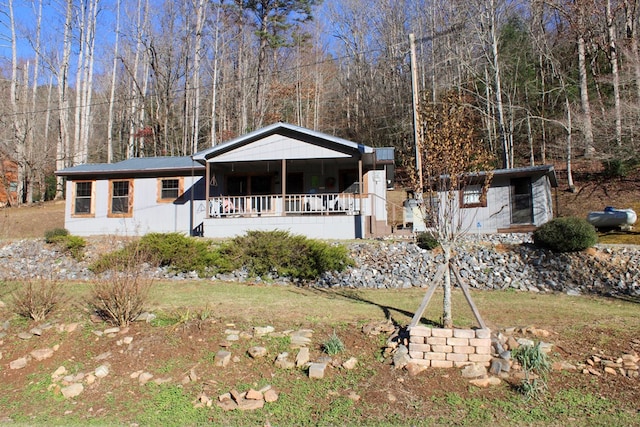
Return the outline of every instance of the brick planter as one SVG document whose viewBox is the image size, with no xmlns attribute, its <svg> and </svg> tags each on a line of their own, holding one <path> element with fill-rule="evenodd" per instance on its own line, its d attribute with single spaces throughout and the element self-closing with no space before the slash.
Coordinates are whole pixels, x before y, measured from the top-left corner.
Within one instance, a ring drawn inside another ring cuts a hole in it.
<svg viewBox="0 0 640 427">
<path fill-rule="evenodd" d="M 409 355 L 412 362 L 424 366 L 440 368 L 447 368 L 463 366 L 472 363 L 479 363 L 489 367 L 492 359 L 491 348 L 491 331 L 487 329 L 450 329 L 434 328 L 418 325 L 410 329 Z"/>
</svg>

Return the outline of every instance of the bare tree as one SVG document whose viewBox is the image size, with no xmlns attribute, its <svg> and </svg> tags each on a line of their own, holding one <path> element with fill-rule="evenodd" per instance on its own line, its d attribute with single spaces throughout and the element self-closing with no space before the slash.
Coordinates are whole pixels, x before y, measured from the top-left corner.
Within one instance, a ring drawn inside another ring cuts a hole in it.
<svg viewBox="0 0 640 427">
<path fill-rule="evenodd" d="M 474 209 L 463 208 L 463 203 L 479 206 L 486 203 L 487 191 L 492 178 L 491 167 L 492 157 L 477 135 L 479 117 L 469 106 L 469 101 L 454 93 L 445 95 L 435 104 L 425 100 L 420 104 L 418 125 L 421 136 L 418 151 L 422 159 L 422 173 L 425 178 L 425 188 L 419 188 L 419 182 L 414 178 L 413 185 L 417 193 L 423 193 L 421 211 L 429 230 L 441 245 L 444 253 L 443 269 L 444 289 L 442 322 L 444 327 L 449 328 L 453 327 L 451 299 L 451 266 L 452 256 L 462 236 L 468 231 L 469 223 L 474 222 L 467 217 L 473 215 Z M 474 189 L 468 193 L 478 200 L 465 201 L 466 193 L 470 188 Z"/>
</svg>

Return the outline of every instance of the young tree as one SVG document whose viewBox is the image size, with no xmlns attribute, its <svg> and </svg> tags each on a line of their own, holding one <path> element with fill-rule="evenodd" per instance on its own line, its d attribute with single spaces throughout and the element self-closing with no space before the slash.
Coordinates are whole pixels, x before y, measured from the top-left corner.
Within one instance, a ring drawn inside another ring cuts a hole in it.
<svg viewBox="0 0 640 427">
<path fill-rule="evenodd" d="M 423 101 L 418 110 L 419 139 L 417 152 L 421 159 L 425 188 L 419 188 L 415 179 L 414 186 L 417 194 L 423 193 L 423 201 L 421 207 L 422 214 L 431 232 L 441 245 L 444 255 L 444 266 L 443 286 L 444 290 L 442 323 L 445 328 L 453 327 L 451 300 L 451 267 L 452 255 L 461 238 L 468 230 L 475 209 L 461 208 L 465 192 L 473 188 L 472 194 L 480 205 L 486 202 L 486 195 L 492 176 L 491 170 L 494 160 L 480 140 L 478 134 L 480 119 L 464 98 L 457 93 L 450 93 L 443 96 L 438 103 Z"/>
</svg>

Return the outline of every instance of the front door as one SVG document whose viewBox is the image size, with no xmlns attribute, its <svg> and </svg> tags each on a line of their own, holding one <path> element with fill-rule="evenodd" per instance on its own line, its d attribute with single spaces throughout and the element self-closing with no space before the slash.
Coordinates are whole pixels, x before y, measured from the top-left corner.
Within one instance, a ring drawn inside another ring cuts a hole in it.
<svg viewBox="0 0 640 427">
<path fill-rule="evenodd" d="M 511 180 L 511 220 L 512 224 L 533 224 L 533 205 L 531 183 L 530 178 L 515 178 Z"/>
</svg>

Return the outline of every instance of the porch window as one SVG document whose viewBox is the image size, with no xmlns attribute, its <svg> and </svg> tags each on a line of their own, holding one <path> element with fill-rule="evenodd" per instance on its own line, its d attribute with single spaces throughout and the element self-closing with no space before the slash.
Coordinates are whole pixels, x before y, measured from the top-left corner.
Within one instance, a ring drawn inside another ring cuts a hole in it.
<svg viewBox="0 0 640 427">
<path fill-rule="evenodd" d="M 183 178 L 159 178 L 158 181 L 158 202 L 163 203 L 172 202 L 183 194 Z"/>
<path fill-rule="evenodd" d="M 483 184 L 468 184 L 463 187 L 461 194 L 461 208 L 469 208 L 486 207 L 487 205 L 486 191 Z"/>
<path fill-rule="evenodd" d="M 74 183 L 73 191 L 74 193 L 72 200 L 73 206 L 72 208 L 73 216 L 92 216 L 93 214 L 95 181 L 80 181 Z"/>
<path fill-rule="evenodd" d="M 132 216 L 133 181 L 129 180 L 115 180 L 110 181 L 109 208 L 109 212 L 108 216 L 115 216 L 120 217 L 124 216 L 128 217 Z"/>
</svg>

